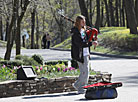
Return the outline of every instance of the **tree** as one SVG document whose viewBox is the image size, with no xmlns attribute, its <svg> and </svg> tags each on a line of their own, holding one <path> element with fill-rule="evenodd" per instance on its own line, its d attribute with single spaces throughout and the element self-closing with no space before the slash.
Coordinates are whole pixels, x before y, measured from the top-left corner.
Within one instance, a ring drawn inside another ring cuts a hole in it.
<svg viewBox="0 0 138 102">
<path fill-rule="evenodd" d="M 123 27 L 127 26 L 126 25 L 125 20 L 125 0 L 123 0 L 122 3 L 122 17 Z"/>
<path fill-rule="evenodd" d="M 38 12 L 36 12 L 36 48 L 39 49 L 39 43 L 38 45 L 39 41 L 39 21 L 38 16 Z"/>
<path fill-rule="evenodd" d="M 31 13 L 31 49 L 34 49 L 34 35 L 35 23 L 35 17 L 36 9 L 36 5 L 35 5 Z"/>
<path fill-rule="evenodd" d="M 114 13 L 113 0 L 109 0 L 109 4 L 110 12 L 111 24 L 111 26 L 115 26 L 115 20 Z"/>
<path fill-rule="evenodd" d="M 119 0 L 118 6 L 119 8 L 119 19 L 120 19 L 119 23 L 121 27 L 123 26 L 122 23 L 122 10 L 121 6 L 122 4 L 122 0 Z"/>
<path fill-rule="evenodd" d="M 10 60 L 11 52 L 13 45 L 15 39 L 16 45 L 16 55 L 20 54 L 21 45 L 20 42 L 21 44 L 20 31 L 20 25 L 23 18 L 28 5 L 30 1 L 28 0 L 21 1 L 19 2 L 19 0 L 13 0 L 12 13 L 12 15 L 10 23 L 8 21 L 7 26 L 7 47 L 6 52 L 4 58 L 6 60 Z M 21 4 L 21 12 L 19 12 L 19 3 Z M 9 20 L 9 17 L 8 18 Z"/>
<path fill-rule="evenodd" d="M 138 0 L 135 0 L 135 11 L 137 23 L 137 27 L 138 25 Z"/>
<path fill-rule="evenodd" d="M 119 0 L 116 0 L 116 5 L 115 3 L 116 7 L 115 10 L 116 8 L 116 18 L 115 16 L 116 20 L 116 24 L 115 24 L 118 28 L 119 26 L 119 11 L 118 10 Z"/>
<path fill-rule="evenodd" d="M 109 17 L 109 9 L 108 5 L 107 0 L 104 0 L 106 11 L 106 20 L 109 28 L 111 25 Z"/>
<path fill-rule="evenodd" d="M 95 26 L 99 32 L 100 22 L 100 0 L 96 0 L 97 10 L 97 14 Z"/>
<path fill-rule="evenodd" d="M 3 28 L 2 15 L 2 0 L 0 0 L 0 40 L 3 40 Z"/>
<path fill-rule="evenodd" d="M 130 29 L 130 33 L 133 34 L 138 34 L 137 27 L 137 22 L 134 8 L 133 0 L 125 0 L 125 6 L 126 14 L 128 22 L 128 26 Z"/>
<path fill-rule="evenodd" d="M 3 28 L 2 17 L 0 15 L 0 40 L 3 40 Z"/>
<path fill-rule="evenodd" d="M 16 39 L 15 39 L 15 42 L 16 42 L 16 55 L 19 55 L 22 52 L 20 51 L 21 50 L 21 23 L 23 18 L 29 4 L 31 2 L 29 0 L 21 0 L 21 1 L 20 0 L 17 3 L 19 7 L 19 4 L 20 4 L 21 7 L 20 8 L 21 8 L 21 12 L 19 12 L 19 9 L 17 8 L 17 32 L 16 32 Z M 18 4 L 18 3 L 20 3 Z"/>
<path fill-rule="evenodd" d="M 13 3 L 13 9 L 12 18 L 10 24 L 8 28 L 7 37 L 7 47 L 6 52 L 4 58 L 6 60 L 10 60 L 11 52 L 13 44 L 13 42 L 15 38 L 15 32 L 13 33 L 12 29 L 14 25 L 15 27 L 16 21 L 17 7 L 17 1 L 19 0 L 14 0 Z"/>
<path fill-rule="evenodd" d="M 81 10 L 81 14 L 86 17 L 86 25 L 91 26 L 89 19 L 88 12 L 86 7 L 85 2 L 84 0 L 78 0 L 80 9 Z"/>
</svg>

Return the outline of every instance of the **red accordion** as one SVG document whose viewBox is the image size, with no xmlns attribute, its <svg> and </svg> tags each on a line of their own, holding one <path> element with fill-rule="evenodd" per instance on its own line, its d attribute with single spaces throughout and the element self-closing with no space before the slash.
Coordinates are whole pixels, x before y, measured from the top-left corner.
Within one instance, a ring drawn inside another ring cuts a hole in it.
<svg viewBox="0 0 138 102">
<path fill-rule="evenodd" d="M 86 32 L 89 38 L 88 42 L 89 40 L 89 42 L 93 40 L 93 39 L 96 40 L 97 40 L 98 30 L 95 28 L 91 28 L 93 29 L 86 30 Z"/>
</svg>

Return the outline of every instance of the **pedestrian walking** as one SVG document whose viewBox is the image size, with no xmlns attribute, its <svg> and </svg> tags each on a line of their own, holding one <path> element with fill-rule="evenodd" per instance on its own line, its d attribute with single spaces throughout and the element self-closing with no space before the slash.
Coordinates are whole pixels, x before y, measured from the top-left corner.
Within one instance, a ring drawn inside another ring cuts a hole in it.
<svg viewBox="0 0 138 102">
<path fill-rule="evenodd" d="M 48 33 L 46 37 L 47 43 L 47 49 L 51 48 L 50 47 L 51 37 Z"/>
<path fill-rule="evenodd" d="M 46 49 L 46 45 L 47 41 L 46 36 L 48 35 L 45 34 L 42 39 L 43 47 L 45 49 Z"/>
</svg>

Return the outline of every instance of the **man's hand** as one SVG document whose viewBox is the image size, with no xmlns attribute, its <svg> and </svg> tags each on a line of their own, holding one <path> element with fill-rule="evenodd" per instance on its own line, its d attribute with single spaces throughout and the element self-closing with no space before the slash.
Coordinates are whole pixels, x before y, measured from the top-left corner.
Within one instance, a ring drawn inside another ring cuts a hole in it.
<svg viewBox="0 0 138 102">
<path fill-rule="evenodd" d="M 92 44 L 93 46 L 94 44 L 94 50 L 98 44 L 98 42 L 97 41 L 93 41 Z"/>
</svg>

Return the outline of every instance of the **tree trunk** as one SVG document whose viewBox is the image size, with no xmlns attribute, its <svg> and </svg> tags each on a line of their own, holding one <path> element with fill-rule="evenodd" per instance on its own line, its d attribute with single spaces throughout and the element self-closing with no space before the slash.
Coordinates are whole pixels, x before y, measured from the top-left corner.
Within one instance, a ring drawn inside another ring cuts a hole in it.
<svg viewBox="0 0 138 102">
<path fill-rule="evenodd" d="M 3 40 L 3 27 L 2 16 L 0 16 L 0 40 Z"/>
<path fill-rule="evenodd" d="M 103 1 L 102 3 L 102 7 L 100 19 L 100 27 L 103 27 L 104 26 L 103 22 L 104 16 L 104 10 Z"/>
<path fill-rule="evenodd" d="M 96 0 L 97 8 L 97 13 L 96 22 L 95 26 L 99 32 L 100 22 L 100 0 Z"/>
<path fill-rule="evenodd" d="M 122 17 L 123 27 L 127 26 L 126 25 L 125 20 L 125 1 L 123 0 L 122 3 Z"/>
<path fill-rule="evenodd" d="M 81 14 L 86 17 L 86 25 L 91 26 L 89 19 L 88 12 L 86 7 L 85 2 L 84 0 L 78 0 L 80 9 L 81 10 Z"/>
<path fill-rule="evenodd" d="M 16 16 L 15 18 L 16 14 L 16 10 L 17 4 L 15 4 L 19 1 L 18 0 L 14 0 L 13 7 L 13 12 L 11 22 L 8 28 L 7 37 L 7 47 L 6 52 L 4 58 L 4 60 L 10 60 L 11 52 L 13 44 L 13 43 L 15 36 L 16 31 L 14 27 L 14 32 L 12 33 L 11 34 L 13 26 L 15 27 L 16 21 Z"/>
<path fill-rule="evenodd" d="M 119 16 L 118 9 L 119 1 L 121 0 L 116 0 L 116 18 L 115 16 L 116 20 L 116 26 L 119 27 Z"/>
<path fill-rule="evenodd" d="M 119 8 L 119 17 L 120 21 L 119 19 L 120 23 L 119 21 L 121 28 L 123 26 L 122 23 L 122 10 L 121 6 L 122 4 L 122 0 L 119 0 L 119 6 L 118 4 Z"/>
<path fill-rule="evenodd" d="M 104 0 L 106 9 L 106 19 L 108 26 L 109 28 L 110 26 L 110 21 L 109 16 L 109 12 L 107 0 Z"/>
<path fill-rule="evenodd" d="M 21 26 L 20 28 L 21 21 L 18 20 L 17 23 L 17 29 L 15 43 L 16 41 L 16 55 L 20 55 L 21 51 L 20 52 L 21 46 L 21 37 L 20 39 L 21 35 L 21 30 L 20 32 Z"/>
<path fill-rule="evenodd" d="M 5 41 L 7 41 L 7 38 L 9 26 L 9 17 L 7 17 L 6 22 L 6 32 L 5 37 Z"/>
<path fill-rule="evenodd" d="M 115 22 L 114 11 L 113 4 L 113 0 L 109 0 L 109 4 L 110 12 L 111 24 L 111 26 L 115 26 Z"/>
<path fill-rule="evenodd" d="M 90 23 L 92 26 L 92 0 L 90 0 Z"/>
<path fill-rule="evenodd" d="M 135 0 L 135 11 L 137 23 L 137 28 L 138 26 L 138 0 Z"/>
<path fill-rule="evenodd" d="M 37 25 L 36 30 L 36 48 L 39 49 L 39 22 L 38 17 L 38 13 L 36 11 L 36 27 Z"/>
<path fill-rule="evenodd" d="M 36 12 L 34 7 L 32 14 L 31 12 L 31 19 L 32 17 L 31 23 L 32 21 L 31 34 L 31 49 L 34 49 L 34 35 L 35 23 L 35 12 Z"/>
<path fill-rule="evenodd" d="M 137 27 L 137 22 L 134 8 L 133 1 L 131 0 L 125 0 L 125 7 L 127 19 L 128 20 L 128 24 L 130 29 L 130 33 L 133 34 L 138 34 Z"/>
<path fill-rule="evenodd" d="M 21 22 L 23 18 L 26 11 L 28 4 L 29 6 L 30 1 L 26 0 L 24 1 L 24 5 L 23 3 L 22 5 L 23 2 L 21 2 L 21 7 L 23 5 L 25 6 L 22 7 L 22 11 L 20 15 L 18 15 L 18 8 L 17 11 L 17 18 L 18 16 L 17 23 L 17 29 L 15 43 L 16 41 L 16 55 L 20 55 L 21 51 Z M 18 2 L 18 4 L 19 4 L 19 3 Z"/>
</svg>

